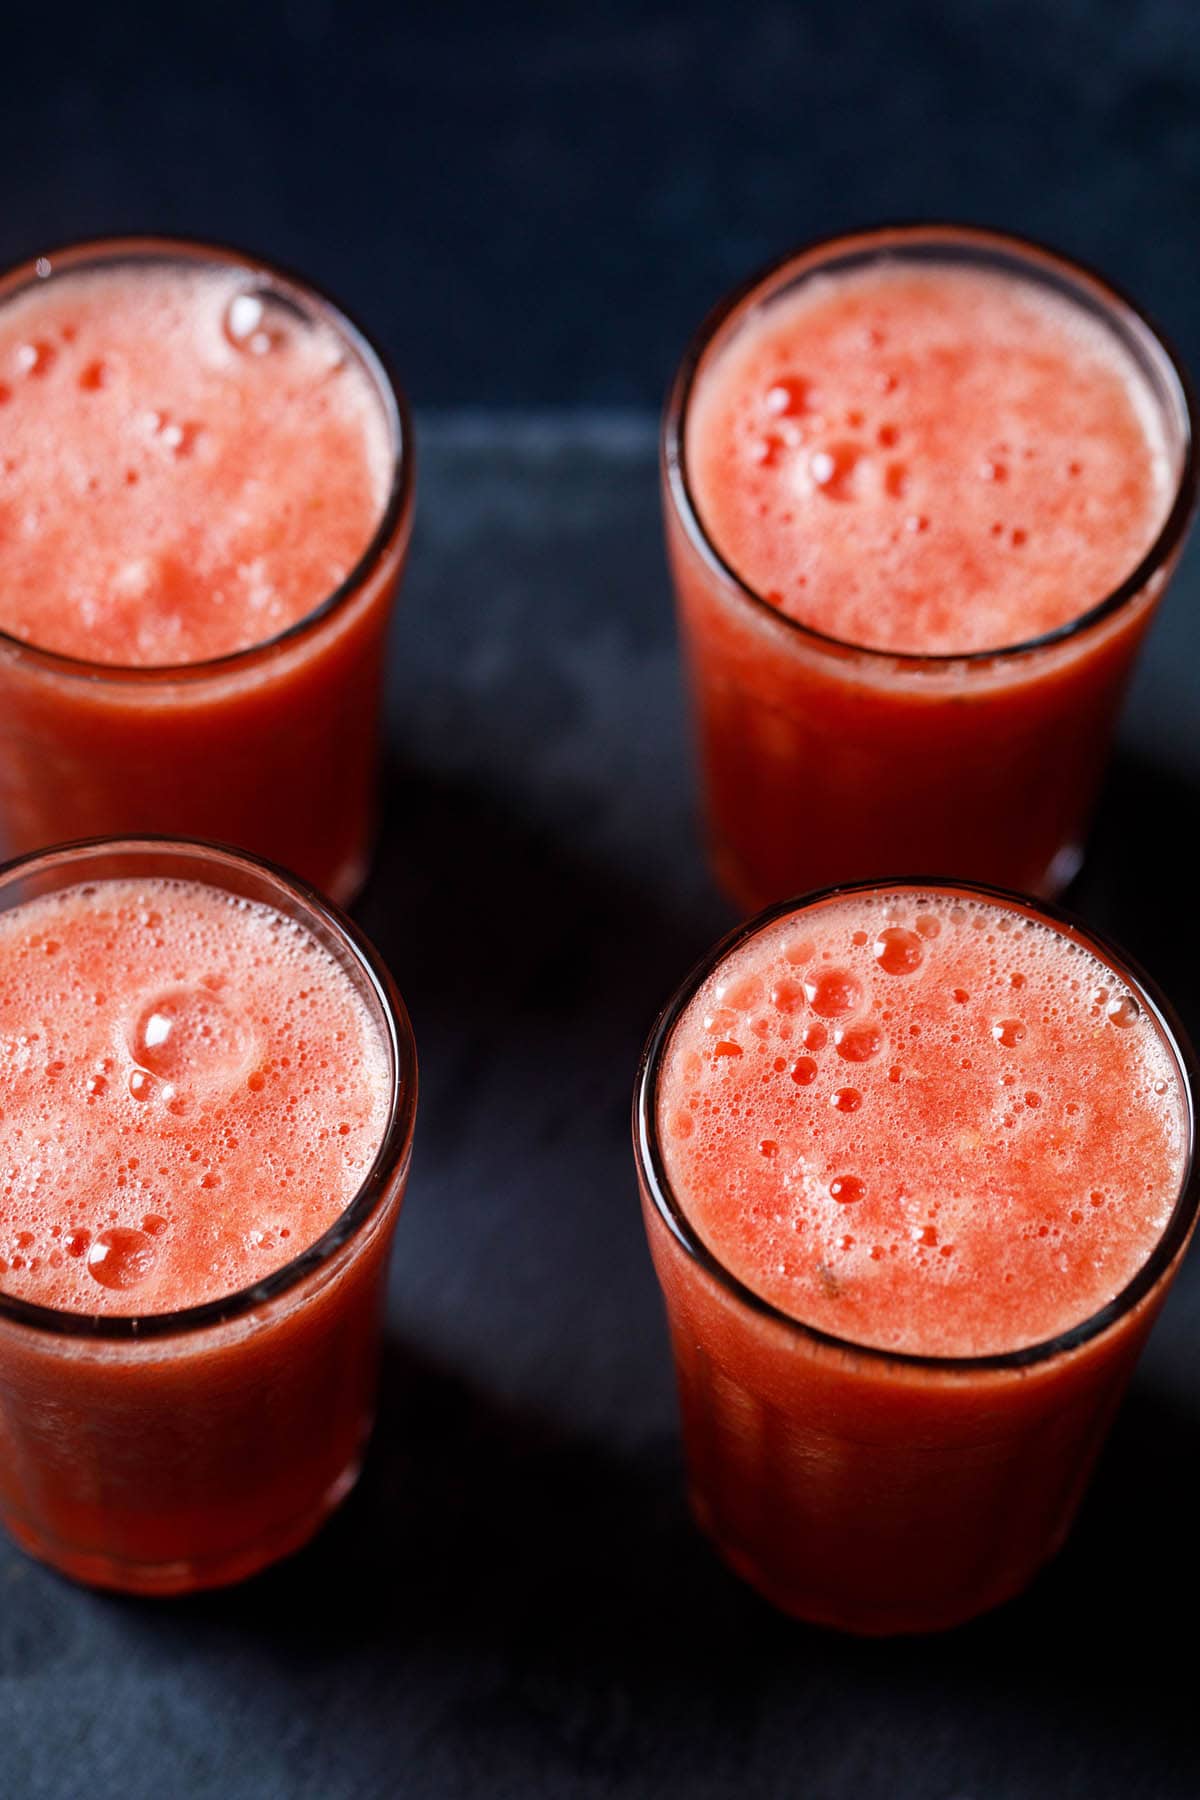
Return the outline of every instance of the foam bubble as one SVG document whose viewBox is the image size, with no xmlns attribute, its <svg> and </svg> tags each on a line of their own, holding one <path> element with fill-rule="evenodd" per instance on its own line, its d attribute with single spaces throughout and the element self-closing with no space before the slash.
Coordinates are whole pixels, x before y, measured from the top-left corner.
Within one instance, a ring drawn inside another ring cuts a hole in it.
<svg viewBox="0 0 1200 1800">
<path fill-rule="evenodd" d="M 784 375 L 772 382 L 765 395 L 765 408 L 769 414 L 780 417 L 797 418 L 809 411 L 816 397 L 811 384 L 800 376 Z"/>
<path fill-rule="evenodd" d="M 854 1063 L 865 1063 L 877 1056 L 884 1047 L 885 1040 L 882 1032 L 871 1023 L 863 1023 L 836 1030 L 835 1042 L 838 1055 L 844 1060 Z"/>
<path fill-rule="evenodd" d="M 805 993 L 814 1012 L 824 1019 L 834 1019 L 855 1012 L 862 1003 L 862 988 L 856 977 L 844 968 L 832 967 L 821 969 L 805 982 Z"/>
<path fill-rule="evenodd" d="M 886 973 L 897 976 L 914 974 L 924 959 L 924 947 L 921 935 L 916 931 L 900 926 L 888 926 L 875 938 L 874 949 L 875 960 Z M 928 927 L 937 923 L 926 918 L 926 935 L 936 936 L 936 930 L 931 932 Z"/>
<path fill-rule="evenodd" d="M 130 1053 L 141 1069 L 177 1090 L 184 1085 L 210 1090 L 218 1085 L 232 1084 L 244 1074 L 258 1047 L 256 1035 L 237 1007 L 210 989 L 179 983 L 144 1002 L 131 1036 Z"/>
<path fill-rule="evenodd" d="M 222 314 L 222 330 L 228 344 L 239 353 L 254 357 L 263 357 L 279 353 L 288 343 L 289 327 L 295 327 L 296 312 L 268 288 L 240 289 L 229 298 Z"/>
<path fill-rule="evenodd" d="M 155 1260 L 155 1249 L 151 1238 L 144 1231 L 115 1227 L 100 1233 L 91 1245 L 86 1258 L 87 1274 L 104 1288 L 124 1291 L 141 1285 L 151 1274 Z"/>
</svg>

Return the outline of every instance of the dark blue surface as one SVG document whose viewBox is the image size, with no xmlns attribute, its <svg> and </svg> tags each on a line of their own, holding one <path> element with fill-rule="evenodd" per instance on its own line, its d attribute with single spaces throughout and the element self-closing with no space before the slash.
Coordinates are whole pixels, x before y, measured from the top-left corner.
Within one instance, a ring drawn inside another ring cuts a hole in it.
<svg viewBox="0 0 1200 1800">
<path fill-rule="evenodd" d="M 388 347 L 419 404 L 480 408 L 473 422 L 425 426 L 414 561 L 395 635 L 390 688 L 388 822 L 362 918 L 393 964 L 414 1016 L 425 1080 L 413 1181 L 398 1239 L 381 1425 L 362 1488 L 310 1552 L 243 1591 L 186 1604 L 138 1605 L 73 1590 L 0 1543 L 0 1800 L 372 1800 L 385 1796 L 866 1800 L 1193 1800 L 1200 1788 L 1192 1660 L 1177 1644 L 1199 1598 L 1189 1471 L 1200 1447 L 1200 1272 L 1187 1271 L 1159 1329 L 1071 1546 L 1024 1601 L 946 1641 L 858 1646 L 779 1621 L 715 1564 L 683 1513 L 665 1335 L 637 1215 L 626 1119 L 634 1063 L 651 1016 L 695 955 L 728 922 L 697 853 L 648 418 L 528 422 L 487 408 L 592 404 L 654 408 L 700 313 L 755 264 L 805 237 L 892 215 L 957 216 L 1035 233 L 1102 265 L 1143 299 L 1200 363 L 1200 23 L 1192 0 L 858 0 L 857 4 L 486 6 L 454 0 L 423 8 L 331 0 L 159 7 L 116 4 L 8 9 L 0 30 L 0 264 L 96 231 L 161 229 L 232 239 L 306 270 L 344 296 Z M 1184 569 L 1144 664 L 1077 905 L 1140 954 L 1200 1030 L 1193 875 L 1200 755 L 1192 673 L 1200 656 L 1200 577 Z"/>
<path fill-rule="evenodd" d="M 0 1796 L 14 1800 L 378 1800 L 395 1795 L 455 1800 L 760 1800 L 1193 1800 L 1200 1789 L 1192 1658 L 1181 1637 L 1199 1598 L 1190 1469 L 1200 1449 L 1200 1263 L 1185 1271 L 1146 1357 L 1074 1539 L 1029 1595 L 984 1622 L 931 1642 L 858 1644 L 787 1623 L 726 1574 L 688 1522 L 683 1504 L 665 1334 L 636 1204 L 627 1117 L 635 1059 L 654 1013 L 694 957 L 729 922 L 697 852 L 668 587 L 660 556 L 652 422 L 624 419 L 432 421 L 423 416 L 420 522 L 392 650 L 387 828 L 360 916 L 393 966 L 413 1015 L 424 1079 L 413 1178 L 396 1242 L 381 1423 L 361 1487 L 316 1544 L 286 1567 L 228 1594 L 168 1605 L 119 1601 L 72 1588 L 0 1542 Z M 1149 646 L 1077 905 L 1125 939 L 1200 1027 L 1192 868 L 1200 770 L 1191 713 L 1200 591 L 1195 566 L 1182 572 Z"/>
<path fill-rule="evenodd" d="M 1124 280 L 1199 362 L 1200 22 L 1193 0 L 776 0 L 737 6 L 715 0 L 615 0 L 603 7 L 335 0 L 67 3 L 4 7 L 0 38 L 0 263 L 91 232 L 159 228 L 232 239 L 306 270 L 344 296 L 382 336 L 418 404 L 657 404 L 689 332 L 718 295 L 759 263 L 803 239 L 886 217 L 950 215 L 1045 236 Z"/>
</svg>

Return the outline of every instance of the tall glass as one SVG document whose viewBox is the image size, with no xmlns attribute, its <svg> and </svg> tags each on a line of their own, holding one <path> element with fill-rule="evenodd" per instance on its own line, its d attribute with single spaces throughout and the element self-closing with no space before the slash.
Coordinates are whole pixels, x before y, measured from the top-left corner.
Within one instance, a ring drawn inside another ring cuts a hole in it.
<svg viewBox="0 0 1200 1800">
<path fill-rule="evenodd" d="M 391 475 L 383 515 L 358 564 L 303 620 L 268 641 L 210 661 L 168 666 L 112 666 L 54 653 L 0 632 L 0 859 L 86 836 L 161 833 L 227 841 L 293 869 L 340 903 L 350 902 L 366 877 L 374 835 L 380 702 L 386 632 L 411 533 L 413 502 L 412 430 L 407 410 L 378 350 L 340 310 L 310 285 L 220 247 L 156 238 L 102 240 L 59 252 L 0 277 L 0 308 L 42 280 L 87 270 L 161 264 L 244 269 L 249 294 L 332 330 L 375 394 L 391 447 Z"/>
<path fill-rule="evenodd" d="M 1102 1310 L 1051 1339 L 1007 1353 L 960 1357 L 898 1353 L 840 1338 L 779 1311 L 725 1268 L 697 1233 L 668 1177 L 659 1134 L 657 1091 L 676 1025 L 696 991 L 731 950 L 784 916 L 833 897 L 840 889 L 774 907 L 728 936 L 692 971 L 659 1018 L 645 1050 L 635 1093 L 634 1138 L 645 1224 L 665 1302 L 678 1382 L 690 1502 L 698 1522 L 733 1569 L 782 1609 L 810 1621 L 868 1635 L 949 1628 L 1020 1592 L 1066 1537 L 1121 1396 L 1193 1232 L 1200 1195 L 1194 1148 L 1195 1063 L 1162 996 L 1112 946 L 1055 911 L 967 885 L 921 882 L 920 891 L 1003 899 L 1079 942 L 1109 967 L 1157 1024 L 1176 1067 L 1187 1110 L 1189 1160 L 1169 1224 L 1131 1282 Z M 888 892 L 914 884 L 890 881 Z"/>
<path fill-rule="evenodd" d="M 89 880 L 153 877 L 201 882 L 267 905 L 303 925 L 353 981 L 387 1053 L 391 1087 L 385 1135 L 371 1170 L 351 1203 L 314 1245 L 251 1288 L 177 1312 L 124 1316 L 56 1311 L 0 1293 L 0 1521 L 24 1549 L 78 1580 L 127 1591 L 165 1595 L 237 1581 L 304 1545 L 354 1485 L 373 1422 L 388 1255 L 409 1169 L 416 1101 L 416 1053 L 406 1012 L 382 963 L 356 929 L 311 891 L 252 858 L 192 842 L 111 841 L 71 846 L 17 862 L 0 872 L 0 910 Z"/>
<path fill-rule="evenodd" d="M 963 877 L 1049 897 L 1060 891 L 1078 868 L 1122 698 L 1145 634 L 1184 541 L 1196 495 L 1192 402 L 1185 375 L 1169 349 L 1138 310 L 1101 278 L 1046 249 L 1008 236 L 953 226 L 910 226 L 837 238 L 787 257 L 723 301 L 694 338 L 670 392 L 661 439 L 666 535 L 692 692 L 714 871 L 743 911 L 833 882 L 867 878 L 896 867 L 952 870 Z M 1043 638 L 964 656 L 881 652 L 826 636 L 785 614 L 739 577 L 705 527 L 688 472 L 688 431 L 693 400 L 734 339 L 803 283 L 884 262 L 1020 276 L 1099 323 L 1143 378 L 1166 445 L 1174 488 L 1163 524 L 1142 561 L 1110 595 L 1080 593 L 1077 618 Z"/>
</svg>

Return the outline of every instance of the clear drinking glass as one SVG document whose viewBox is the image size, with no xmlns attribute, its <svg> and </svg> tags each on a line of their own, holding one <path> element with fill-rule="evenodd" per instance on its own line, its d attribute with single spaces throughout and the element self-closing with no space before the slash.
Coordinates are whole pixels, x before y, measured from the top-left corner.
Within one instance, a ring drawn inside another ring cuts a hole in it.
<svg viewBox="0 0 1200 1800">
<path fill-rule="evenodd" d="M 788 895 L 901 867 L 952 870 L 961 877 L 1052 897 L 1078 869 L 1123 695 L 1141 644 L 1186 536 L 1196 494 L 1192 400 L 1185 375 L 1172 353 L 1137 308 L 1097 275 L 1031 242 L 964 227 L 919 224 L 840 237 L 788 256 L 724 300 L 700 329 L 684 359 L 668 399 L 661 440 L 666 534 L 693 701 L 713 867 L 727 893 L 747 913 Z M 1162 528 L 1142 560 L 1111 594 L 1080 593 L 1077 618 L 1041 639 L 965 656 L 881 652 L 826 636 L 785 614 L 741 578 L 710 536 L 693 492 L 688 465 L 689 409 L 725 349 L 770 308 L 813 279 L 884 263 L 1018 275 L 1099 323 L 1140 372 L 1157 413 L 1175 486 Z"/>
<path fill-rule="evenodd" d="M 77 1580 L 133 1592 L 172 1594 L 236 1581 L 303 1546 L 354 1485 L 373 1422 L 388 1255 L 409 1169 L 416 1102 L 416 1053 L 407 1014 L 384 966 L 353 925 L 328 907 L 317 893 L 250 857 L 193 842 L 111 840 L 64 847 L 0 869 L 0 909 L 91 880 L 150 877 L 199 882 L 270 906 L 305 928 L 349 976 L 369 1012 L 391 1067 L 386 1135 L 360 1191 L 318 1242 L 250 1288 L 179 1312 L 126 1316 L 55 1311 L 0 1292 L 0 1521 L 23 1548 Z"/>
<path fill-rule="evenodd" d="M 292 869 L 343 905 L 355 896 L 368 871 L 375 824 L 379 723 L 385 637 L 411 534 L 414 474 L 412 430 L 407 408 L 381 354 L 358 327 L 311 285 L 222 247 L 159 238 L 99 240 L 55 253 L 0 277 L 0 307 L 43 281 L 88 271 L 158 264 L 244 269 L 248 292 L 298 321 L 315 320 L 332 330 L 375 394 L 391 447 L 392 466 L 385 510 L 356 568 L 308 616 L 267 642 L 209 661 L 169 666 L 114 666 L 57 654 L 0 632 L 0 859 L 83 837 L 163 833 L 230 842 Z"/>
<path fill-rule="evenodd" d="M 783 1313 L 732 1275 L 701 1239 L 669 1181 L 660 1140 L 657 1090 L 676 1024 L 702 983 L 734 948 L 781 919 L 865 884 L 778 905 L 731 933 L 691 972 L 657 1021 L 646 1048 L 635 1091 L 634 1140 L 646 1230 L 665 1301 L 679 1389 L 690 1502 L 697 1520 L 731 1567 L 781 1609 L 818 1623 L 868 1635 L 929 1631 L 961 1622 L 1016 1594 L 1063 1543 L 1134 1365 L 1167 1293 L 1194 1227 L 1200 1194 L 1194 1156 L 1195 1060 L 1171 1012 L 1153 985 L 1110 944 L 1053 909 L 966 884 L 897 881 L 878 884 L 880 889 L 999 899 L 1069 936 L 1105 963 L 1156 1023 L 1175 1063 L 1188 1112 L 1188 1163 L 1170 1222 L 1133 1279 L 1107 1306 L 1054 1338 L 1006 1353 L 972 1356 L 902 1354 L 840 1338 Z"/>
</svg>

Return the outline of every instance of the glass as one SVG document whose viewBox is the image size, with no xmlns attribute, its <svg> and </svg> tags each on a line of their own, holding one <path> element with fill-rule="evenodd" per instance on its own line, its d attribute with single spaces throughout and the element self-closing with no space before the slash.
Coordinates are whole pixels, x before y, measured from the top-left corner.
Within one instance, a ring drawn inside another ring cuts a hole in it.
<svg viewBox="0 0 1200 1800">
<path fill-rule="evenodd" d="M 372 540 L 347 580 L 305 618 L 270 641 L 209 661 L 171 666 L 129 667 L 95 664 L 44 650 L 0 631 L 0 859 L 86 836 L 165 833 L 229 842 L 289 867 L 343 905 L 353 898 L 366 878 L 374 833 L 380 706 L 385 636 L 411 533 L 413 502 L 412 428 L 406 408 L 379 352 L 345 315 L 311 286 L 224 248 L 165 239 L 106 239 L 55 253 L 0 277 L 0 306 L 47 276 L 92 269 L 158 263 L 244 268 L 253 295 L 270 297 L 294 316 L 318 319 L 334 331 L 378 398 L 393 449 L 388 499 Z"/>
<path fill-rule="evenodd" d="M 302 1546 L 352 1489 L 373 1422 L 388 1253 L 409 1170 L 416 1101 L 416 1052 L 406 1012 L 381 962 L 356 929 L 312 892 L 255 859 L 194 842 L 100 841 L 65 847 L 0 869 L 0 909 L 91 879 L 151 876 L 198 881 L 269 905 L 306 928 L 347 973 L 367 1007 L 389 1055 L 391 1090 L 385 1135 L 371 1170 L 355 1198 L 317 1243 L 251 1288 L 177 1312 L 133 1317 L 56 1311 L 0 1294 L 0 1520 L 23 1548 L 79 1581 L 138 1593 L 175 1593 L 237 1581 Z"/>
<path fill-rule="evenodd" d="M 789 256 L 721 302 L 694 339 L 672 387 L 663 424 L 662 457 L 666 536 L 692 693 L 714 871 L 744 912 L 831 882 L 869 878 L 889 868 L 952 869 L 962 877 L 1053 897 L 1077 871 L 1123 695 L 1144 636 L 1184 542 L 1196 494 L 1191 393 L 1177 360 L 1138 310 L 1098 276 L 1033 243 L 968 228 L 930 225 L 885 229 L 831 240 Z M 886 653 L 827 637 L 784 614 L 741 579 L 708 535 L 690 485 L 687 461 L 689 405 L 699 385 L 738 332 L 806 280 L 884 262 L 966 267 L 1020 277 L 1070 302 L 1104 327 L 1145 378 L 1173 465 L 1174 495 L 1161 529 L 1139 566 L 1108 596 L 1080 595 L 1080 616 L 1045 637 L 997 650 L 956 656 Z"/>
<path fill-rule="evenodd" d="M 1123 1391 L 1191 1237 L 1200 1196 L 1194 1164 L 1194 1059 L 1168 1007 L 1154 987 L 1111 946 L 1064 915 L 995 890 L 952 883 L 905 880 L 838 889 L 776 906 L 729 935 L 689 975 L 658 1019 L 645 1050 L 635 1092 L 634 1137 L 645 1225 L 665 1303 L 678 1380 L 690 1499 L 696 1519 L 731 1566 L 778 1607 L 808 1620 L 866 1634 L 929 1631 L 957 1624 L 1018 1593 L 1064 1541 Z M 658 1081 L 676 1024 L 699 987 L 729 952 L 774 921 L 839 894 L 876 888 L 999 898 L 1083 944 L 1113 970 L 1156 1022 L 1177 1067 L 1187 1110 L 1189 1160 L 1170 1222 L 1136 1276 L 1106 1307 L 1053 1339 L 1008 1353 L 958 1357 L 898 1353 L 841 1339 L 781 1312 L 741 1283 L 705 1246 L 670 1186 L 658 1136 Z"/>
</svg>

